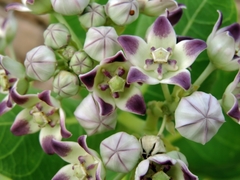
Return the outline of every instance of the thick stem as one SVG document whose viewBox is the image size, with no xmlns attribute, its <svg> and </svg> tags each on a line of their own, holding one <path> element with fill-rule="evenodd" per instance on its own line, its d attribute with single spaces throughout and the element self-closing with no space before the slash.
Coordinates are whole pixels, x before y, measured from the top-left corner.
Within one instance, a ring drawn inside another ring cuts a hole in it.
<svg viewBox="0 0 240 180">
<path fill-rule="evenodd" d="M 165 97 L 166 101 L 171 101 L 171 95 L 167 84 L 161 84 L 162 89 L 164 97 Z"/>
<path fill-rule="evenodd" d="M 167 115 L 164 115 L 163 120 L 161 126 L 157 135 L 160 136 L 161 136 L 165 128 L 166 123 L 167 119 Z"/>
<path fill-rule="evenodd" d="M 115 176 L 114 180 L 122 180 L 125 175 L 126 177 L 126 174 L 124 173 L 119 173 Z"/>
<path fill-rule="evenodd" d="M 82 48 L 82 44 L 77 36 L 67 22 L 62 15 L 57 13 L 53 13 L 53 14 L 57 20 L 66 26 L 69 30 L 72 37 L 72 39 L 77 45 L 79 50 L 80 49 Z"/>
<path fill-rule="evenodd" d="M 154 116 L 151 110 L 149 108 L 147 111 L 147 117 L 145 123 L 144 129 L 144 133 L 149 134 L 156 134 L 157 130 L 158 121 L 159 117 Z"/>
<path fill-rule="evenodd" d="M 206 79 L 216 68 L 215 67 L 210 61 L 208 65 L 209 66 L 207 66 L 200 76 L 198 78 L 193 84 L 194 87 L 196 87 L 196 91 Z"/>
</svg>

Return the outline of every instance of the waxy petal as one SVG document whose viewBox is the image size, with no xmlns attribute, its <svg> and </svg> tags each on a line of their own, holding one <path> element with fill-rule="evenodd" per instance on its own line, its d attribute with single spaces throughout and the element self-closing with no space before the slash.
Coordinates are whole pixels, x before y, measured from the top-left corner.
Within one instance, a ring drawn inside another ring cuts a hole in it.
<svg viewBox="0 0 240 180">
<path fill-rule="evenodd" d="M 126 90 L 122 93 L 120 93 L 120 97 L 114 99 L 115 102 L 117 107 L 122 110 L 130 112 L 141 115 L 144 115 L 146 112 L 146 106 L 142 95 L 140 90 L 136 87 L 135 86 L 131 86 L 127 89 L 124 89 Z"/>
<path fill-rule="evenodd" d="M 189 67 L 190 67 L 197 57 L 207 46 L 205 42 L 201 40 L 195 39 L 193 40 L 185 40 L 178 43 L 175 47 L 171 59 L 176 59 L 177 61 L 177 65 L 179 69 L 185 69 Z"/>
<path fill-rule="evenodd" d="M 117 62 L 125 62 L 126 60 L 126 59 L 122 51 L 118 51 L 115 55 L 105 59 L 100 62 L 101 66 L 103 64 Z"/>
<path fill-rule="evenodd" d="M 15 11 L 29 12 L 31 11 L 29 8 L 24 5 L 20 3 L 12 3 L 10 4 L 9 4 L 5 7 L 6 11 L 17 10 Z"/>
<path fill-rule="evenodd" d="M 135 66 L 131 66 L 133 67 L 130 67 L 127 78 L 127 83 L 132 84 L 130 83 L 140 82 L 138 83 L 154 84 L 158 84 L 160 81 L 158 79 L 154 78 L 151 77 L 155 75 L 150 75 L 154 73 L 155 72 L 146 72 L 139 68 Z"/>
<path fill-rule="evenodd" d="M 32 117 L 29 113 L 30 109 L 24 109 L 16 116 L 15 120 L 12 125 L 10 129 L 13 134 L 17 136 L 25 135 L 27 134 L 31 134 L 36 132 L 40 130 L 40 128 L 37 123 L 36 124 L 32 118 Z"/>
<path fill-rule="evenodd" d="M 73 165 L 71 164 L 69 164 L 63 167 L 56 173 L 52 179 L 53 180 L 72 180 L 76 179 L 76 177 L 72 168 L 73 168 Z"/>
<path fill-rule="evenodd" d="M 61 133 L 61 134 L 63 138 L 68 138 L 72 136 L 72 133 L 67 130 L 65 124 L 65 120 L 66 116 L 65 118 L 65 113 L 63 109 L 61 107 L 59 110 L 60 121 Z"/>
<path fill-rule="evenodd" d="M 236 23 L 235 23 L 233 24 L 232 24 L 228 26 L 222 28 L 217 32 L 218 34 L 223 32 L 227 32 L 228 31 L 230 36 L 231 36 L 233 37 L 236 44 L 239 44 L 240 42 L 240 24 Z"/>
<path fill-rule="evenodd" d="M 174 30 L 171 24 L 167 18 L 168 17 L 163 16 L 159 16 L 155 21 L 148 31 L 147 35 L 146 36 L 147 42 L 150 46 L 151 47 L 155 47 L 156 49 L 160 47 L 167 49 L 170 48 L 174 49 L 174 47 L 176 43 L 176 35 Z"/>
<path fill-rule="evenodd" d="M 183 8 L 186 8 L 186 6 L 182 4 L 178 4 L 178 6 L 175 10 L 171 11 L 170 12 L 168 8 L 167 15 L 167 17 L 170 22 L 172 25 L 172 26 L 176 25 L 181 18 L 183 13 Z"/>
<path fill-rule="evenodd" d="M 98 105 L 100 114 L 101 116 L 105 116 L 111 114 L 115 109 L 115 104 L 112 97 L 100 92 L 101 91 L 97 91 L 93 93 L 93 96 L 95 100 Z"/>
<path fill-rule="evenodd" d="M 79 144 L 75 142 L 65 141 L 64 142 L 53 139 L 52 141 L 52 145 L 54 152 L 60 156 L 63 160 L 69 163 L 75 164 L 73 163 L 79 163 L 78 157 L 81 156 L 87 155 L 88 154 Z"/>
<path fill-rule="evenodd" d="M 7 95 L 0 103 L 0 116 L 12 109 L 15 104 L 12 104 L 11 100 L 9 100 L 9 96 Z"/>
<path fill-rule="evenodd" d="M 215 35 L 217 31 L 220 27 L 222 23 L 223 17 L 221 11 L 218 10 L 217 13 L 218 11 L 219 16 L 217 21 L 214 26 L 212 31 L 207 40 L 207 44 L 210 42 Z"/>
<path fill-rule="evenodd" d="M 168 84 L 177 85 L 181 87 L 186 90 L 188 90 L 190 88 L 191 84 L 191 79 L 190 72 L 188 70 L 184 69 L 176 72 L 169 72 L 165 74 L 164 73 L 164 78 L 159 82 L 161 83 Z"/>
<path fill-rule="evenodd" d="M 123 35 L 117 38 L 119 43 L 122 47 L 126 55 L 128 60 L 134 65 L 139 67 L 143 67 L 145 62 L 145 60 L 150 58 L 150 48 L 148 44 L 141 38 L 136 36 Z"/>
<path fill-rule="evenodd" d="M 80 74 L 79 77 L 81 81 L 86 87 L 89 91 L 92 91 L 92 89 L 94 85 L 94 80 L 96 76 L 98 68 L 98 66 L 95 67 L 95 68 L 87 73 L 83 74 Z"/>
<path fill-rule="evenodd" d="M 43 101 L 50 106 L 58 108 L 60 107 L 60 102 L 56 100 L 56 99 L 51 96 L 51 92 L 50 90 L 46 90 L 38 94 L 38 98 Z"/>
<path fill-rule="evenodd" d="M 181 165 L 179 167 L 180 170 L 181 168 L 181 171 L 176 171 L 178 170 L 174 171 L 177 173 L 174 173 L 176 178 L 181 177 L 181 176 L 185 178 L 185 179 L 192 180 L 198 180 L 198 177 L 192 173 L 191 172 L 188 168 L 186 164 L 182 161 L 181 160 L 177 160 L 177 164 Z M 174 177 L 171 178 L 175 179 Z"/>
<path fill-rule="evenodd" d="M 45 152 L 45 153 L 50 154 L 54 154 L 54 150 L 52 144 L 52 139 L 61 140 L 62 138 L 60 130 L 61 132 L 61 130 L 59 125 L 55 125 L 54 127 L 49 126 L 51 125 L 46 125 L 45 127 L 41 129 L 39 136 L 40 143 L 42 148 Z"/>
<path fill-rule="evenodd" d="M 135 180 L 140 180 L 140 178 L 146 174 L 148 170 L 150 161 L 148 159 L 144 159 L 146 160 L 141 161 L 138 165 L 135 172 Z"/>
</svg>

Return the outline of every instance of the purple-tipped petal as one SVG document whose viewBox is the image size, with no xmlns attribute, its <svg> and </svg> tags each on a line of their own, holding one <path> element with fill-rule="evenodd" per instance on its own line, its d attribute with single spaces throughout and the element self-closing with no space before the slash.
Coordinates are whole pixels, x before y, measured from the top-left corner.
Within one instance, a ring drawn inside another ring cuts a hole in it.
<svg viewBox="0 0 240 180">
<path fill-rule="evenodd" d="M 60 156 L 63 160 L 69 163 L 75 164 L 73 163 L 79 163 L 78 157 L 82 156 L 87 155 L 87 153 L 83 148 L 79 146 L 79 144 L 75 142 L 65 141 L 60 141 L 53 139 L 52 141 L 52 145 L 54 152 Z"/>
<path fill-rule="evenodd" d="M 144 159 L 146 160 L 141 161 L 138 165 L 135 172 L 135 180 L 140 180 L 140 178 L 146 174 L 148 170 L 150 161 L 148 159 Z"/>
<path fill-rule="evenodd" d="M 59 101 L 58 101 L 51 96 L 51 92 L 50 90 L 46 90 L 38 94 L 38 98 L 43 101 L 50 106 L 58 108 L 60 107 L 60 105 Z"/>
<path fill-rule="evenodd" d="M 13 3 L 9 4 L 5 7 L 6 11 L 17 10 L 15 11 L 29 12 L 31 11 L 29 8 L 20 3 Z"/>
<path fill-rule="evenodd" d="M 119 43 L 122 47 L 126 55 L 128 60 L 134 65 L 141 67 L 145 66 L 144 65 L 145 60 L 150 58 L 150 48 L 146 42 L 142 39 L 140 37 L 134 36 L 124 35 L 117 38 Z"/>
<path fill-rule="evenodd" d="M 129 84 L 137 82 L 149 84 L 158 84 L 159 82 L 160 81 L 156 79 L 151 77 L 152 76 L 146 75 L 148 74 L 139 68 L 134 66 L 132 66 L 129 70 L 127 78 L 127 83 L 129 83 Z"/>
<path fill-rule="evenodd" d="M 96 76 L 98 68 L 98 67 L 97 65 L 94 69 L 89 72 L 88 73 L 79 75 L 79 77 L 81 81 L 86 87 L 88 90 L 92 91 L 92 89 L 94 85 L 94 80 Z"/>
<path fill-rule="evenodd" d="M 185 69 L 180 71 L 174 72 L 170 72 L 166 73 L 166 74 L 163 79 L 163 80 L 160 81 L 160 83 L 168 84 L 177 85 L 181 87 L 185 90 L 188 90 L 190 88 L 191 84 L 191 79 L 190 72 L 187 70 Z"/>
<path fill-rule="evenodd" d="M 180 70 L 181 69 L 185 69 L 191 66 L 191 65 L 195 60 L 197 57 L 207 46 L 205 42 L 201 40 L 195 39 L 193 40 L 186 40 L 182 41 L 177 44 L 176 45 L 173 54 L 172 59 L 177 59 L 177 64 Z"/>
<path fill-rule="evenodd" d="M 9 107 L 8 102 L 8 97 L 7 97 L 3 99 L 1 103 L 0 101 L 0 116 L 12 109 L 12 105 L 11 107 Z"/>
<path fill-rule="evenodd" d="M 105 101 L 101 98 L 98 96 L 94 94 L 94 98 L 97 103 L 98 103 L 99 109 L 100 112 L 99 112 L 101 116 L 105 116 L 110 114 L 114 111 L 115 107 L 114 103 L 112 102 L 113 103 L 109 103 Z"/>
<path fill-rule="evenodd" d="M 186 8 L 186 6 L 182 5 L 178 5 L 178 8 L 173 11 L 167 12 L 167 17 L 170 22 L 172 25 L 173 26 L 178 23 L 182 16 L 183 12 L 183 8 Z"/>
<path fill-rule="evenodd" d="M 74 179 L 76 178 L 74 173 L 75 173 L 73 170 L 73 165 L 71 164 L 69 164 L 63 167 L 56 173 L 52 179 L 53 180 L 69 180 Z"/>
<path fill-rule="evenodd" d="M 168 19 L 164 16 L 159 16 L 155 21 L 153 24 L 153 25 L 148 32 L 146 37 L 147 41 L 148 44 L 152 47 L 158 48 L 161 47 L 166 49 L 170 47 L 170 48 L 174 48 L 174 47 L 176 43 L 176 35 L 174 30 L 171 24 Z"/>
<path fill-rule="evenodd" d="M 240 24 L 236 23 L 235 23 L 233 24 L 232 24 L 228 26 L 222 28 L 217 32 L 218 34 L 224 32 L 228 31 L 230 33 L 230 37 L 231 35 L 234 39 L 236 43 L 239 43 L 240 39 Z"/>
<path fill-rule="evenodd" d="M 113 56 L 105 59 L 100 62 L 100 64 L 103 64 L 117 62 L 125 62 L 126 60 L 126 59 L 122 51 L 117 52 L 114 56 Z"/>
<path fill-rule="evenodd" d="M 68 138 L 72 136 L 72 133 L 67 130 L 65 124 L 65 114 L 62 108 L 60 108 L 59 111 L 60 120 L 61 134 L 63 138 Z"/>
<path fill-rule="evenodd" d="M 174 159 L 173 159 L 167 155 L 165 154 L 156 154 L 158 155 L 151 156 L 148 158 L 149 160 L 154 162 L 158 164 L 165 165 L 172 165 L 176 164 L 177 161 Z"/>
<path fill-rule="evenodd" d="M 234 98 L 235 100 L 233 101 L 235 101 L 232 107 L 227 113 L 230 117 L 234 118 L 235 120 L 236 121 L 237 121 L 239 125 L 240 123 L 240 114 L 238 102 L 236 98 Z"/>
<path fill-rule="evenodd" d="M 27 134 L 31 134 L 36 132 L 40 129 L 38 125 L 33 121 L 32 117 L 29 112 L 29 109 L 24 109 L 16 116 L 15 120 L 12 125 L 10 129 L 13 134 L 17 136 L 25 135 Z"/>
<path fill-rule="evenodd" d="M 216 22 L 210 35 L 209 36 L 207 41 L 212 39 L 215 35 L 217 31 L 220 27 L 222 23 L 223 17 L 221 11 L 217 10 L 219 11 L 217 11 L 219 15 L 217 22 Z"/>
<path fill-rule="evenodd" d="M 32 106 L 36 104 L 39 100 L 37 96 L 38 95 L 33 94 L 23 95 L 19 94 L 16 89 L 18 88 L 16 88 L 17 82 L 12 89 L 10 91 L 10 95 L 13 101 L 20 106 L 24 108 L 27 108 Z"/>
<path fill-rule="evenodd" d="M 191 180 L 198 180 L 198 177 L 192 173 L 190 171 L 187 166 L 183 161 L 179 160 L 177 160 L 177 164 L 178 162 L 180 164 L 184 179 Z"/>
<path fill-rule="evenodd" d="M 116 105 L 119 109 L 130 112 L 141 115 L 144 115 L 146 112 L 146 106 L 143 98 L 141 94 L 141 92 L 137 87 L 131 86 L 123 92 L 120 96 L 120 98 L 118 98 L 114 99 L 116 103 Z"/>
<path fill-rule="evenodd" d="M 52 143 L 52 139 L 61 140 L 62 138 L 60 131 L 60 127 L 59 125 L 55 125 L 54 127 L 49 126 L 51 125 L 46 125 L 45 127 L 41 129 L 39 137 L 41 146 L 42 146 L 42 148 L 45 152 L 45 153 L 49 154 L 53 154 L 55 153 L 54 150 Z"/>
</svg>

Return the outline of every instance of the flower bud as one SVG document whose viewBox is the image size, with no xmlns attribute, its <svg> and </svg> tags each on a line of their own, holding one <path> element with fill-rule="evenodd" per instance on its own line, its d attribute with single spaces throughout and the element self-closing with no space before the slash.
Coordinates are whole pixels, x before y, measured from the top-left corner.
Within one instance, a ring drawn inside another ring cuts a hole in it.
<svg viewBox="0 0 240 180">
<path fill-rule="evenodd" d="M 68 46 L 63 50 L 62 55 L 62 56 L 68 60 L 70 60 L 76 51 L 77 51 L 75 47 L 72 46 Z"/>
<path fill-rule="evenodd" d="M 15 18 L 13 14 L 13 12 L 10 12 L 6 18 L 1 18 L 0 16 L 0 52 L 4 50 L 7 44 L 11 43 L 15 36 L 17 29 L 17 23 Z"/>
<path fill-rule="evenodd" d="M 164 13 L 165 13 L 166 9 L 169 11 L 171 11 L 177 8 L 177 2 L 174 0 L 150 0 L 152 1 L 146 0 L 137 0 L 139 4 L 140 10 L 140 12 L 146 15 L 151 16 L 158 16 Z"/>
<path fill-rule="evenodd" d="M 44 43 L 45 45 L 50 47 L 54 49 L 59 49 L 66 46 L 69 42 L 71 36 L 69 31 L 65 25 L 60 23 L 55 23 L 57 24 L 50 24 L 46 30 L 45 30 L 43 34 L 44 38 Z"/>
<path fill-rule="evenodd" d="M 79 81 L 77 76 L 69 72 L 63 70 L 61 71 L 60 71 L 54 79 L 53 84 L 53 91 L 59 95 L 59 96 L 64 98 L 72 96 L 76 94 L 78 94 L 77 93 L 79 89 Z"/>
<path fill-rule="evenodd" d="M 126 25 L 131 23 L 137 19 L 139 15 L 139 5 L 137 1 L 138 0 L 109 0 L 105 8 L 106 13 L 115 24 L 120 25 Z"/>
<path fill-rule="evenodd" d="M 115 128 L 117 121 L 117 114 L 116 110 L 113 110 L 110 114 L 104 115 L 104 116 L 100 114 L 100 108 L 101 108 L 98 102 L 93 98 L 92 94 L 89 94 L 86 98 L 85 97 L 75 111 L 74 114 L 81 125 L 84 128 L 88 135 L 91 135 L 96 134 L 115 129 Z"/>
<path fill-rule="evenodd" d="M 83 11 L 89 3 L 89 0 L 67 0 L 69 1 L 63 0 L 51 0 L 51 1 L 54 11 L 60 14 L 65 15 L 77 15 L 82 14 Z"/>
<path fill-rule="evenodd" d="M 12 3 L 8 5 L 7 5 L 6 9 L 7 11 L 12 10 L 14 10 L 26 12 L 30 11 L 35 14 L 44 14 L 48 13 L 52 11 L 52 5 L 50 1 L 51 0 L 22 0 L 22 4 L 18 3 Z"/>
<path fill-rule="evenodd" d="M 130 171 L 134 168 L 138 161 L 140 157 L 141 151 L 141 146 L 136 137 L 128 134 L 124 132 L 119 132 L 103 140 L 100 145 L 100 152 L 103 162 L 108 169 L 112 170 L 117 172 L 126 173 Z"/>
<path fill-rule="evenodd" d="M 84 50 L 91 58 L 95 60 L 100 61 L 106 58 L 114 55 L 121 49 L 119 43 L 118 45 L 117 38 L 118 36 L 114 28 L 110 27 L 100 26 L 102 27 L 93 27 L 89 29 L 86 35 L 86 38 L 84 46 Z"/>
<path fill-rule="evenodd" d="M 176 125 L 175 126 L 179 133 L 186 138 L 196 142 L 204 144 L 210 140 L 217 132 L 221 125 L 225 122 L 221 107 L 216 98 L 210 94 L 207 94 L 203 92 L 194 92 L 193 94 L 187 97 L 182 98 L 175 112 L 175 121 Z"/>
<path fill-rule="evenodd" d="M 216 68 L 226 71 L 233 71 L 238 69 L 238 60 L 240 60 L 240 52 L 239 48 L 240 36 L 240 25 L 237 23 L 235 23 L 226 27 L 219 29 L 221 25 L 222 21 L 222 15 L 220 11 L 218 11 L 219 15 L 219 17 L 213 28 L 213 29 L 207 40 L 207 51 L 209 59 Z"/>
<path fill-rule="evenodd" d="M 46 81 L 51 78 L 55 71 L 56 65 L 56 60 L 54 52 L 49 47 L 42 45 L 37 47 L 36 47 L 30 51 L 26 54 L 26 58 L 24 62 L 24 64 L 26 68 L 26 74 L 31 78 L 35 80 L 42 81 Z"/>
<path fill-rule="evenodd" d="M 80 15 L 79 20 L 82 26 L 87 29 L 91 27 L 95 27 L 104 25 L 106 21 L 106 17 L 105 13 L 104 8 L 102 5 L 95 3 L 90 3 L 86 8 L 84 11 L 82 15 Z"/>
<path fill-rule="evenodd" d="M 93 61 L 85 52 L 81 51 L 76 51 L 78 52 L 75 52 L 70 61 L 69 66 L 74 72 L 75 73 L 78 75 L 86 73 L 93 69 L 93 65 L 94 65 Z"/>
</svg>

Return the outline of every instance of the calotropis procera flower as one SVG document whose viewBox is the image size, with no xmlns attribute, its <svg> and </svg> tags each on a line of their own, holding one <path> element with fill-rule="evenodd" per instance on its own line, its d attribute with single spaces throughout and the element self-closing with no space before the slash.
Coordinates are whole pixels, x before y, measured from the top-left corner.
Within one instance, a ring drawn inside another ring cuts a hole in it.
<svg viewBox="0 0 240 180">
<path fill-rule="evenodd" d="M 56 12 L 63 15 L 78 15 L 82 14 L 83 11 L 89 3 L 89 0 L 67 0 L 69 1 L 63 0 L 51 0 L 52 6 L 55 12 Z"/>
<path fill-rule="evenodd" d="M 51 78 L 55 71 L 56 67 L 56 63 L 57 63 L 55 55 L 52 49 L 46 46 L 42 45 L 34 48 L 26 54 L 26 58 L 24 62 L 24 64 L 26 68 L 26 74 L 31 78 L 35 80 L 42 81 L 42 82 L 47 80 Z"/>
<path fill-rule="evenodd" d="M 7 17 L 6 18 L 0 17 L 0 53 L 3 52 L 7 45 L 11 43 L 15 36 L 17 29 L 17 23 L 15 18 L 13 14 L 13 12 L 9 12 Z"/>
<path fill-rule="evenodd" d="M 67 46 L 71 37 L 71 35 L 67 27 L 63 24 L 59 23 L 54 23 L 56 24 L 50 24 L 46 30 L 45 30 L 43 34 L 44 38 L 44 43 L 45 45 L 50 47 L 54 49 L 59 49 L 64 47 Z"/>
<path fill-rule="evenodd" d="M 229 116 L 235 121 L 239 124 L 240 124 L 240 108 L 239 103 L 240 95 L 239 97 L 240 91 L 240 87 L 240 71 L 239 71 L 236 76 L 233 82 L 230 83 L 226 89 L 223 95 L 222 102 L 222 106 L 227 115 Z"/>
<path fill-rule="evenodd" d="M 146 0 L 137 0 L 139 4 L 140 10 L 140 12 L 149 16 L 158 16 L 164 13 L 165 13 L 166 9 L 169 11 L 171 11 L 177 8 L 178 6 L 177 2 L 174 0 L 160 0 L 162 1 L 156 0 L 150 0 L 152 1 Z"/>
<path fill-rule="evenodd" d="M 106 131 L 115 129 L 115 128 L 117 121 L 117 114 L 116 110 L 115 110 L 109 114 L 104 116 L 100 114 L 100 106 L 99 102 L 95 101 L 91 93 L 88 96 L 84 98 L 80 104 L 76 109 L 74 113 L 74 114 L 78 121 L 85 130 L 89 136 L 90 135 L 101 133 Z"/>
<path fill-rule="evenodd" d="M 140 162 L 137 167 L 135 173 L 135 180 L 150 179 L 156 179 L 156 180 L 160 177 L 164 179 L 189 180 L 198 180 L 198 177 L 191 173 L 189 169 L 188 168 L 185 156 L 182 153 L 174 151 L 172 151 L 165 154 L 157 154 L 149 157 Z"/>
<path fill-rule="evenodd" d="M 69 164 L 61 168 L 55 175 L 52 179 L 53 180 L 72 180 L 79 179 L 84 180 L 88 179 L 97 180 L 104 180 L 105 178 L 105 170 L 101 161 L 99 158 L 98 154 L 87 146 L 86 139 L 87 135 L 83 136 L 78 137 L 78 143 L 74 142 L 67 141 L 63 142 L 55 140 L 52 141 L 54 151 L 57 154 L 65 161 L 69 163 Z"/>
<path fill-rule="evenodd" d="M 207 50 L 208 56 L 213 65 L 217 68 L 220 69 L 227 71 L 233 71 L 238 69 L 238 60 L 240 60 L 240 25 L 237 23 L 232 24 L 223 28 L 219 29 L 222 23 L 222 18 L 223 20 L 222 13 L 218 10 L 219 16 L 219 17 L 215 25 L 214 26 L 212 31 L 207 40 Z"/>
<path fill-rule="evenodd" d="M 100 27 L 93 27 L 89 29 L 86 35 L 86 39 L 84 45 L 84 50 L 91 58 L 95 60 L 100 61 L 108 57 L 112 56 L 120 50 L 121 48 L 118 43 L 117 40 L 118 36 L 114 28 L 110 27 L 102 26 Z"/>
<path fill-rule="evenodd" d="M 111 113 L 115 110 L 115 106 L 122 110 L 142 115 L 145 114 L 146 108 L 144 100 L 139 89 L 133 84 L 127 84 L 126 79 L 129 69 L 131 65 L 125 58 L 122 52 L 120 51 L 115 55 L 113 56 L 101 61 L 99 65 L 97 65 L 94 69 L 87 73 L 79 76 L 81 81 L 86 86 L 89 91 L 93 92 L 93 96 L 96 101 L 99 105 L 100 111 L 100 115 L 103 116 L 107 115 Z"/>
<path fill-rule="evenodd" d="M 137 0 L 108 0 L 108 2 L 105 7 L 106 14 L 107 14 L 114 23 L 121 26 L 126 25 L 131 23 L 137 19 L 139 15 L 139 5 Z"/>
<path fill-rule="evenodd" d="M 180 101 L 178 106 L 175 112 L 175 126 L 179 133 L 186 138 L 196 142 L 204 144 L 210 140 L 217 132 L 221 125 L 225 122 L 221 107 L 217 99 L 213 95 L 202 92 L 197 91 L 187 97 L 183 97 Z"/>
<path fill-rule="evenodd" d="M 105 24 L 106 20 L 106 15 L 104 10 L 104 6 L 93 2 L 94 3 L 90 3 L 85 9 L 84 12 L 80 15 L 79 20 L 82 26 L 87 29 L 91 27 L 103 26 Z"/>
<path fill-rule="evenodd" d="M 11 132 L 15 135 L 19 136 L 34 133 L 40 130 L 40 136 L 39 134 L 40 143 L 44 151 L 48 154 L 52 154 L 54 153 L 52 145 L 52 139 L 62 140 L 62 137 L 67 138 L 71 136 L 71 133 L 66 129 L 65 124 L 65 114 L 61 106 L 59 101 L 50 96 L 50 91 L 44 91 L 38 95 L 32 94 L 21 95 L 17 92 L 16 87 L 13 87 L 10 93 L 11 97 L 15 103 L 24 108 L 16 117 L 14 122 L 11 127 Z"/>
<path fill-rule="evenodd" d="M 48 13 L 52 11 L 52 5 L 50 1 L 51 0 L 22 0 L 22 4 L 20 3 L 12 3 L 7 5 L 6 8 L 7 11 L 12 10 L 14 10 L 26 12 L 31 12 L 35 14 L 44 14 Z"/>
<path fill-rule="evenodd" d="M 64 98 L 73 96 L 77 94 L 79 89 L 79 81 L 78 76 L 70 72 L 63 70 L 62 70 L 55 76 L 53 82 L 53 91 L 59 95 L 59 96 Z"/>
<path fill-rule="evenodd" d="M 25 79 L 25 70 L 24 66 L 20 63 L 6 56 L 1 56 L 0 54 L 0 93 L 3 94 L 7 94 L 5 98 L 0 102 L 0 115 L 1 115 L 8 111 L 13 107 L 14 103 L 12 100 L 11 96 L 9 96 L 9 92 L 14 85 L 16 84 L 17 88 L 18 86 L 18 90 L 21 94 L 25 94 L 28 88 L 28 84 Z"/>
<path fill-rule="evenodd" d="M 138 161 L 141 155 L 141 146 L 139 142 L 135 136 L 127 134 L 128 133 L 123 132 L 119 132 L 103 140 L 100 145 L 100 152 L 103 162 L 106 167 L 107 168 L 116 172 L 126 173 L 130 171 L 134 168 Z"/>
<path fill-rule="evenodd" d="M 73 55 L 70 61 L 69 65 L 70 69 L 72 69 L 74 73 L 76 73 L 78 75 L 86 73 L 93 69 L 94 65 L 94 63 L 92 59 L 83 51 L 76 51 Z"/>
<path fill-rule="evenodd" d="M 196 58 L 206 47 L 206 45 L 204 41 L 196 39 L 194 40 L 184 40 L 176 44 L 176 35 L 174 30 L 171 24 L 168 19 L 164 16 L 159 16 L 155 21 L 149 30 L 146 37 L 146 42 L 141 38 L 136 36 L 124 35 L 119 37 L 118 41 L 123 48 L 128 60 L 134 65 L 130 68 L 127 79 L 127 83 L 140 82 L 151 84 L 156 84 L 161 83 L 178 85 L 184 89 L 188 89 L 191 84 L 190 72 L 186 69 L 194 62 Z"/>
</svg>

